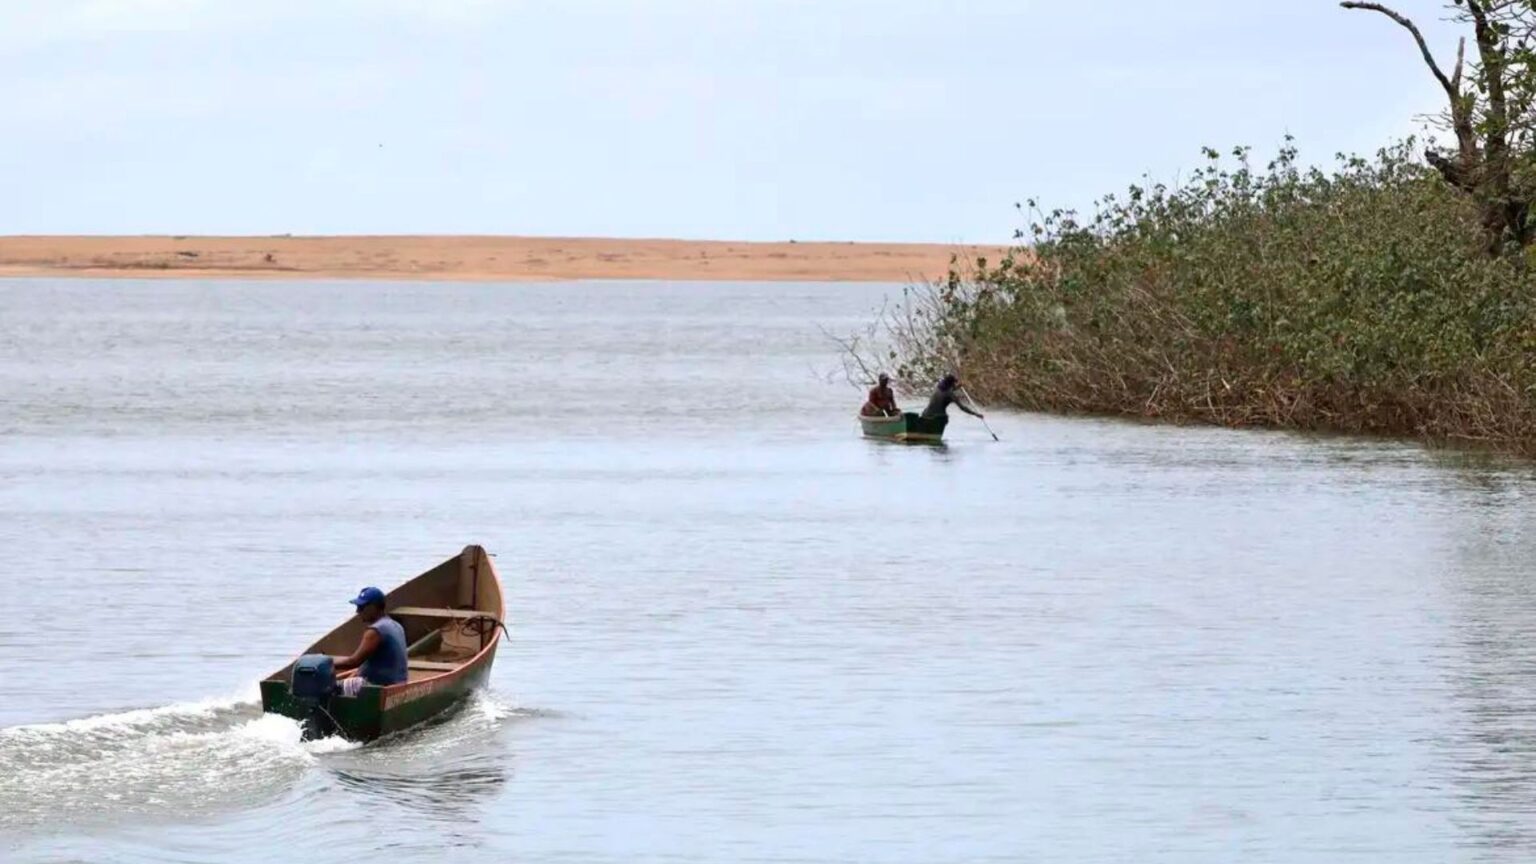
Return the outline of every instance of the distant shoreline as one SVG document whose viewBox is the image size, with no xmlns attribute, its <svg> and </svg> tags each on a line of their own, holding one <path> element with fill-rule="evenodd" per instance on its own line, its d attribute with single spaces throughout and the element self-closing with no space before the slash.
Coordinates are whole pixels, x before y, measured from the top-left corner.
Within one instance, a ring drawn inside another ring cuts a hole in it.
<svg viewBox="0 0 1536 864">
<path fill-rule="evenodd" d="M 1004 247 L 909 243 L 815 242 L 758 242 L 449 235 L 353 236 L 53 236 L 0 236 L 0 277 L 260 279 L 396 279 L 468 281 L 649 280 L 914 282 L 946 276 L 952 256 L 997 258 Z"/>
</svg>

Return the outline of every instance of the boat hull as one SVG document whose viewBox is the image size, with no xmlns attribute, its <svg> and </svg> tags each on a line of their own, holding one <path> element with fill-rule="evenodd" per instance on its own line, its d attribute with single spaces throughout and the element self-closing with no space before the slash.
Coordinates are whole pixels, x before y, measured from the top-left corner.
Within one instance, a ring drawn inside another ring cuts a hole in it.
<svg viewBox="0 0 1536 864">
<path fill-rule="evenodd" d="M 486 682 L 494 659 L 493 649 L 480 661 L 449 674 L 387 687 L 364 686 L 356 697 L 334 697 L 326 707 L 327 716 L 323 718 L 324 734 L 338 734 L 350 740 L 366 742 L 416 726 L 448 711 Z M 264 711 L 284 715 L 304 723 L 314 721 L 314 708 L 293 700 L 288 682 L 269 680 L 260 683 Z"/>
<path fill-rule="evenodd" d="M 887 417 L 858 416 L 864 437 L 908 443 L 938 443 L 942 441 L 944 431 L 947 425 L 947 417 L 925 418 L 915 413 L 909 412 L 903 414 Z"/>
<path fill-rule="evenodd" d="M 363 743 L 426 722 L 445 712 L 487 681 L 503 632 L 504 609 L 501 588 L 489 556 L 480 546 L 468 546 L 463 552 L 391 591 L 386 598 L 386 607 L 407 633 L 409 678 L 403 683 L 385 686 L 365 685 L 353 696 L 333 695 L 320 706 L 295 699 L 291 689 L 292 662 L 259 683 L 264 711 L 290 717 L 304 724 L 306 738 L 335 734 Z M 354 616 L 306 649 L 303 654 L 349 655 L 361 639 L 365 624 Z"/>
</svg>

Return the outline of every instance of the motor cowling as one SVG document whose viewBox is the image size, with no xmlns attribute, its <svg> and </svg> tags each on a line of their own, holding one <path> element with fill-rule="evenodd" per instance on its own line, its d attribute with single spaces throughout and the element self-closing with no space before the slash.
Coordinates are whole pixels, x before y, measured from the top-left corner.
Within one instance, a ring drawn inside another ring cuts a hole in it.
<svg viewBox="0 0 1536 864">
<path fill-rule="evenodd" d="M 290 678 L 290 696 L 303 715 L 301 721 L 303 740 L 311 740 L 324 737 L 335 732 L 335 724 L 328 709 L 332 696 L 338 691 L 333 660 L 329 655 L 313 654 L 300 657 L 293 666 Z"/>
<path fill-rule="evenodd" d="M 312 654 L 301 656 L 294 665 L 291 675 L 290 690 L 293 699 L 308 704 L 325 704 L 336 691 L 337 687 L 333 660 L 329 655 Z"/>
</svg>

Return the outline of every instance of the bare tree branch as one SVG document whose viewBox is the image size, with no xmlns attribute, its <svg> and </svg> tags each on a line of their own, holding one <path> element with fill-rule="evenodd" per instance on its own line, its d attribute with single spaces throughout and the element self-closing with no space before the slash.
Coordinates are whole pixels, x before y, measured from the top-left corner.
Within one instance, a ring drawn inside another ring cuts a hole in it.
<svg viewBox="0 0 1536 864">
<path fill-rule="evenodd" d="M 1415 40 L 1427 65 L 1448 95 L 1450 106 L 1450 121 L 1458 143 L 1458 158 L 1452 159 L 1432 149 L 1426 150 L 1426 159 L 1450 185 L 1470 193 L 1476 193 L 1482 181 L 1478 167 L 1482 161 L 1474 122 L 1475 94 L 1463 93 L 1462 84 L 1465 67 L 1465 37 L 1459 41 L 1456 64 L 1450 78 L 1440 68 L 1417 25 L 1405 16 L 1379 3 L 1350 1 L 1339 4 L 1344 8 L 1379 12 L 1409 31 Z"/>
<path fill-rule="evenodd" d="M 1461 83 L 1463 75 L 1466 43 L 1466 38 L 1462 37 L 1458 43 L 1457 57 L 1456 62 L 1451 80 L 1451 87 L 1454 92 L 1461 93 Z"/>
<path fill-rule="evenodd" d="M 1372 2 L 1355 2 L 1355 0 L 1346 0 L 1339 5 L 1346 9 L 1376 11 L 1390 18 L 1409 31 L 1416 41 L 1426 63 L 1453 102 L 1457 102 L 1460 97 L 1459 87 L 1441 70 L 1420 30 L 1414 22 L 1405 16 L 1381 4 Z"/>
<path fill-rule="evenodd" d="M 1455 65 L 1449 78 L 1438 65 L 1419 28 L 1408 18 L 1378 2 L 1341 2 L 1342 8 L 1375 11 L 1391 19 L 1411 33 L 1427 65 L 1450 99 L 1449 122 L 1457 138 L 1458 153 L 1426 150 L 1426 160 L 1450 186 L 1468 193 L 1479 209 L 1490 256 L 1499 258 L 1510 248 L 1520 250 L 1536 242 L 1536 151 L 1536 54 L 1531 45 L 1536 36 L 1536 0 L 1448 0 L 1458 22 L 1471 25 L 1475 59 L 1467 61 L 1467 37 L 1459 41 Z"/>
<path fill-rule="evenodd" d="M 1487 87 L 1488 105 L 1488 118 L 1491 125 L 1488 131 L 1488 147 L 1490 158 L 1502 158 L 1505 143 L 1508 117 L 1504 75 L 1505 53 L 1502 38 L 1490 23 L 1488 12 L 1479 0 L 1464 0 L 1474 23 L 1474 32 L 1483 66 L 1483 78 Z"/>
<path fill-rule="evenodd" d="M 1489 206 L 1485 208 L 1484 223 L 1490 235 L 1490 248 L 1496 255 L 1502 245 L 1504 231 L 1512 228 L 1519 243 L 1527 242 L 1524 204 L 1512 196 L 1508 141 L 1509 137 L 1509 118 L 1506 88 L 1507 55 L 1503 27 L 1489 13 L 1502 11 L 1502 4 L 1489 5 L 1482 0 L 1463 0 L 1474 23 L 1474 34 L 1481 60 L 1480 76 L 1487 95 L 1484 136 L 1485 169 L 1481 180 L 1487 187 L 1484 191 Z"/>
</svg>

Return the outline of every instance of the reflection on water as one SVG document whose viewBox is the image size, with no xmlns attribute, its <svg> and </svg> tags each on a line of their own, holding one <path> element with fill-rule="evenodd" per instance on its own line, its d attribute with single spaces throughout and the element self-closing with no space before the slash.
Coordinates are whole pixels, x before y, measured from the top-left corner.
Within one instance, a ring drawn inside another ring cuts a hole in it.
<svg viewBox="0 0 1536 864">
<path fill-rule="evenodd" d="M 905 451 L 915 450 L 925 454 L 935 461 L 942 462 L 955 458 L 960 454 L 960 450 L 952 450 L 946 442 L 931 442 L 913 443 L 867 438 L 864 443 L 871 448 L 879 465 L 888 466 L 898 466 L 906 463 L 895 461 L 914 458 L 899 452 L 888 455 L 880 452 L 884 450 Z"/>
<path fill-rule="evenodd" d="M 869 286 L 61 283 L 0 281 L 0 546 L 11 563 L 0 586 L 0 858 L 8 861 L 264 861 L 440 860 L 454 852 L 520 861 L 1059 861 L 1090 862 L 1530 861 L 1536 853 L 1536 529 L 1536 471 L 1513 460 L 1342 438 L 988 414 L 1002 441 L 958 416 L 938 448 L 865 441 L 851 415 L 864 395 L 809 372 L 838 367 L 820 330 L 851 331 L 881 302 Z M 513 624 L 484 693 L 442 722 L 367 746 L 301 741 L 291 721 L 260 716 L 247 689 L 342 617 L 359 584 L 395 584 L 474 541 L 498 552 Z"/>
<path fill-rule="evenodd" d="M 398 812 L 412 823 L 421 826 L 420 841 L 425 849 L 462 846 L 477 847 L 483 832 L 478 826 L 488 806 L 498 799 L 508 778 L 504 752 L 492 747 L 487 752 L 443 760 L 437 765 L 408 774 L 378 770 L 356 772 L 332 767 L 332 777 L 349 795 L 359 812 L 380 815 Z M 427 825 L 436 825 L 429 834 L 425 831 Z"/>
<path fill-rule="evenodd" d="M 477 810 L 498 795 L 509 776 L 512 758 L 504 740 L 493 733 L 505 720 L 531 716 L 524 712 L 506 709 L 493 700 L 480 694 L 442 719 L 381 740 L 374 745 L 338 754 L 324 765 L 338 786 L 357 798 L 357 805 L 372 812 L 381 805 L 401 808 L 420 817 L 458 825 L 472 823 Z"/>
<path fill-rule="evenodd" d="M 436 768 L 416 775 L 402 776 L 376 772 L 354 773 L 341 769 L 333 769 L 333 775 L 340 785 L 364 799 L 377 797 L 388 803 L 451 822 L 461 820 L 475 811 L 477 805 L 495 796 L 507 779 L 506 771 L 498 765 L 457 768 Z"/>
<path fill-rule="evenodd" d="M 1536 526 L 1530 509 L 1522 499 L 1529 491 L 1519 481 L 1521 472 L 1496 473 L 1475 461 L 1455 475 L 1468 494 L 1469 512 L 1450 516 L 1466 523 L 1456 557 L 1454 671 L 1447 682 L 1453 708 L 1461 719 L 1454 732 L 1438 740 L 1444 755 L 1442 773 L 1464 805 L 1456 820 L 1467 828 L 1476 845 L 1521 855 L 1536 846 L 1536 775 L 1523 767 L 1536 764 L 1536 596 L 1532 591 L 1532 562 L 1536 560 Z"/>
</svg>

